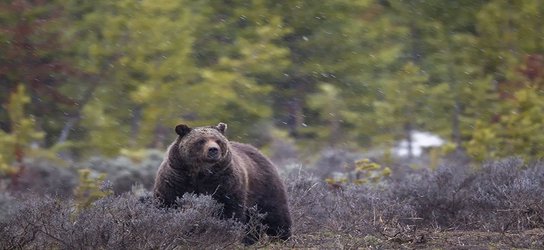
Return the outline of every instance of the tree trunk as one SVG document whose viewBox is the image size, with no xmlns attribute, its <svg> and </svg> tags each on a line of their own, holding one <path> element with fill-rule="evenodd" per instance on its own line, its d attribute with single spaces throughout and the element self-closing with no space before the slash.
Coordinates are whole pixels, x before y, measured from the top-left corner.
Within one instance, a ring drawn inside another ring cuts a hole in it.
<svg viewBox="0 0 544 250">
<path fill-rule="evenodd" d="M 340 139 L 340 122 L 338 116 L 336 112 L 336 108 L 334 106 L 335 112 L 331 113 L 332 114 L 333 114 L 331 119 L 330 122 L 330 135 L 329 144 L 334 147 L 338 142 Z"/>
<path fill-rule="evenodd" d="M 408 158 L 411 159 L 412 159 L 414 155 L 413 152 L 413 140 L 412 136 L 413 130 L 413 125 L 410 123 L 406 123 L 405 126 L 405 135 L 407 144 Z"/>
<path fill-rule="evenodd" d="M 91 97 L 98 85 L 93 79 L 90 87 L 85 91 L 81 100 L 76 102 L 78 106 L 76 110 L 69 115 L 65 124 L 60 134 L 57 143 L 58 145 L 67 141 L 70 134 L 74 127 L 78 124 L 81 119 L 81 113 L 86 104 L 90 101 Z"/>
<path fill-rule="evenodd" d="M 158 124 L 155 129 L 155 136 L 152 145 L 155 148 L 161 149 L 165 147 L 165 143 L 164 142 L 167 137 L 166 135 L 168 134 L 167 131 L 168 131 L 167 128 L 160 124 Z"/>
<path fill-rule="evenodd" d="M 22 146 L 18 143 L 15 144 L 14 150 L 15 158 L 17 166 L 17 170 L 13 173 L 11 175 L 11 181 L 8 187 L 9 190 L 14 191 L 20 191 L 19 188 L 19 180 L 21 176 L 22 176 L 26 169 L 26 167 L 24 163 L 24 151 Z"/>
<path fill-rule="evenodd" d="M 303 77 L 292 80 L 294 92 L 291 98 L 287 103 L 288 120 L 287 124 L 289 132 L 289 134 L 295 138 L 299 137 L 299 129 L 304 123 L 303 105 L 306 87 Z"/>
<path fill-rule="evenodd" d="M 137 147 L 138 145 L 138 140 L 137 142 L 138 135 L 140 131 L 140 126 L 142 115 L 142 106 L 138 105 L 132 109 L 131 112 L 131 134 L 134 135 L 130 137 L 130 141 L 129 144 L 133 147 Z"/>
<path fill-rule="evenodd" d="M 454 102 L 453 105 L 454 105 L 451 119 L 452 125 L 452 140 L 456 145 L 456 149 L 459 150 L 461 149 L 461 143 L 460 120 L 461 111 L 460 96 L 460 91 L 459 84 L 454 72 L 453 68 L 455 67 L 454 57 L 452 50 L 452 46 L 451 35 L 449 31 L 450 30 L 446 30 L 447 49 L 450 60 L 448 60 L 448 76 L 450 83 L 450 88 L 452 89 Z"/>
<path fill-rule="evenodd" d="M 410 32 L 412 41 L 411 43 L 411 47 L 412 53 L 411 57 L 413 61 L 416 65 L 421 66 L 421 60 L 422 56 L 420 46 L 420 32 L 417 28 L 415 23 L 411 23 L 410 26 Z"/>
</svg>

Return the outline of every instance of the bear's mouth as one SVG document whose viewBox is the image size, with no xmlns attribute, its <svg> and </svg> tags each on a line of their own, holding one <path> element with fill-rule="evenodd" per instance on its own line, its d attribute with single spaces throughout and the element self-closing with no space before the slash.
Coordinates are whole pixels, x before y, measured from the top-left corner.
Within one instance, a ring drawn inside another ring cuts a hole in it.
<svg viewBox="0 0 544 250">
<path fill-rule="evenodd" d="M 204 161 L 210 163 L 214 163 L 218 162 L 221 158 L 221 155 L 219 154 L 215 155 L 209 155 L 204 158 Z"/>
<path fill-rule="evenodd" d="M 219 155 L 218 157 L 212 157 L 214 158 L 209 157 L 205 158 L 205 162 L 211 163 L 215 163 L 219 161 L 220 159 Z"/>
</svg>

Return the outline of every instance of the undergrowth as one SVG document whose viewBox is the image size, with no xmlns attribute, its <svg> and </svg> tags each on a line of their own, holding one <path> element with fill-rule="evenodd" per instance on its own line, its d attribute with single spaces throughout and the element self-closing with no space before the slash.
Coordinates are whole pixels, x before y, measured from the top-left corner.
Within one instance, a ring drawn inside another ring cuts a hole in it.
<svg viewBox="0 0 544 250">
<path fill-rule="evenodd" d="M 254 247 L 285 248 L 314 247 L 321 248 L 397 248 L 403 244 L 414 244 L 422 240 L 421 232 L 438 231 L 476 231 L 505 233 L 544 228 L 544 166 L 543 162 L 526 163 L 516 157 L 504 160 L 486 163 L 476 170 L 465 165 L 446 164 L 433 171 L 429 170 L 412 171 L 401 178 L 389 178 L 375 184 L 332 187 L 320 179 L 300 170 L 286 174 L 284 180 L 288 189 L 290 207 L 293 220 L 293 237 L 285 242 L 274 242 L 264 238 Z M 0 241 L 3 249 L 55 248 L 62 249 L 141 249 L 206 248 L 211 249 L 244 247 L 240 242 L 250 227 L 259 228 L 256 224 L 245 225 L 233 220 L 220 220 L 221 206 L 208 196 L 186 195 L 180 199 L 181 205 L 175 209 L 160 208 L 150 197 L 146 199 L 129 192 L 118 195 L 111 194 L 95 201 L 89 206 L 79 210 L 73 199 L 40 194 L 19 193 L 9 194 L 5 192 L 0 195 Z M 517 242 L 516 247 L 534 247 L 531 242 Z"/>
</svg>

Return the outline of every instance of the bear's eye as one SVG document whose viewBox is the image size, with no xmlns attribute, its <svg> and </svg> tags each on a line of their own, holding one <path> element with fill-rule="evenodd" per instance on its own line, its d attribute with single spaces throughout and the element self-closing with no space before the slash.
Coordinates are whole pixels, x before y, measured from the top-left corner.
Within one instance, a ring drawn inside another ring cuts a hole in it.
<svg viewBox="0 0 544 250">
<path fill-rule="evenodd" d="M 202 144 L 203 144 L 207 141 L 204 139 L 199 139 L 196 143 L 201 145 Z"/>
<path fill-rule="evenodd" d="M 216 140 L 215 142 L 219 145 L 221 145 L 221 140 Z"/>
</svg>

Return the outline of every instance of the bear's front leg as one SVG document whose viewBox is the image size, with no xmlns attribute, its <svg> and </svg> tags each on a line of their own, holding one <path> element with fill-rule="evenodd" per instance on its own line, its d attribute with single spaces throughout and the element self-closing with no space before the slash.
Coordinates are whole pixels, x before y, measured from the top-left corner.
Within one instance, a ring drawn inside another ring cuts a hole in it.
<svg viewBox="0 0 544 250">
<path fill-rule="evenodd" d="M 217 197 L 213 197 L 220 203 L 224 205 L 223 209 L 222 218 L 234 218 L 243 223 L 246 223 L 245 210 L 245 200 L 240 195 L 232 194 L 225 194 L 223 195 L 218 195 Z"/>
</svg>

